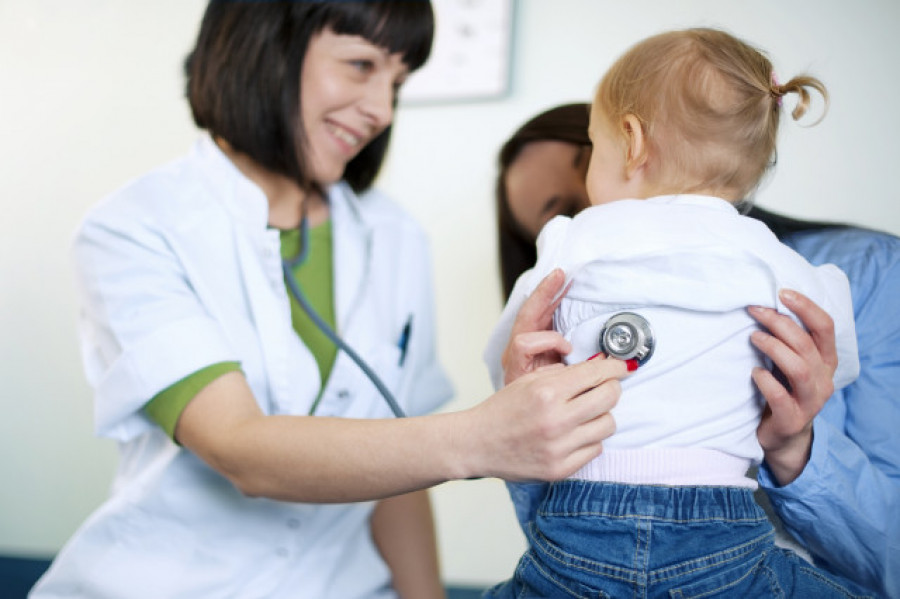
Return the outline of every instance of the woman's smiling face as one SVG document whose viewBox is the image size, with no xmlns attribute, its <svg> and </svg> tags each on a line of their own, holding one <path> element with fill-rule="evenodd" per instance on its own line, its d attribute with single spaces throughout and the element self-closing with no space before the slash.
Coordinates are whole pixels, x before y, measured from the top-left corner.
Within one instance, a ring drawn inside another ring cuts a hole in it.
<svg viewBox="0 0 900 599">
<path fill-rule="evenodd" d="M 300 117 L 305 137 L 300 146 L 304 149 L 311 179 L 322 185 L 340 181 L 348 162 L 366 145 L 386 129 L 392 122 L 397 91 L 407 76 L 408 69 L 399 53 L 393 54 L 362 37 L 353 35 L 340 35 L 326 28 L 310 40 L 302 68 L 300 89 L 301 98 Z"/>
</svg>

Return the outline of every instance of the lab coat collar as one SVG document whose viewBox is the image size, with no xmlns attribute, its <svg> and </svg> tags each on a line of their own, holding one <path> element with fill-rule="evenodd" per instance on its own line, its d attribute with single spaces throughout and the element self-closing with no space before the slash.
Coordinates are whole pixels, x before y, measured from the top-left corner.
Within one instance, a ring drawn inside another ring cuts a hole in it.
<svg viewBox="0 0 900 599">
<path fill-rule="evenodd" d="M 332 221 L 335 306 L 338 332 L 349 330 L 355 307 L 359 302 L 369 276 L 373 237 L 372 226 L 367 221 L 360 197 L 344 182 L 339 182 L 329 187 L 326 194 Z M 242 224 L 258 243 L 265 243 L 259 238 L 272 232 L 268 228 L 268 202 L 262 190 L 254 183 L 244 176 L 208 135 L 204 135 L 195 145 L 194 152 L 205 173 L 208 183 L 238 223 Z"/>
<path fill-rule="evenodd" d="M 213 191 L 213 197 L 218 198 L 235 218 L 235 222 L 243 223 L 249 231 L 262 232 L 266 230 L 268 225 L 268 201 L 262 190 L 242 173 L 222 151 L 209 135 L 204 135 L 194 146 L 193 153 L 204 174 L 207 183 Z"/>
</svg>

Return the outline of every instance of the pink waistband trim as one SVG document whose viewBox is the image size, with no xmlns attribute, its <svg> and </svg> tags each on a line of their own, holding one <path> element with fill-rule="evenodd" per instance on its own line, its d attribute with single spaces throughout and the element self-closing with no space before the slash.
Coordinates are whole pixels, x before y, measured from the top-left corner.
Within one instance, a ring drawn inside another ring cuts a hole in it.
<svg viewBox="0 0 900 599">
<path fill-rule="evenodd" d="M 631 484 L 680 486 L 729 486 L 756 489 L 758 485 L 755 479 L 747 478 L 746 473 L 752 462 L 748 459 L 736 457 L 717 450 L 698 448 L 645 448 L 641 449 L 606 450 L 568 478 L 574 479 Z"/>
</svg>

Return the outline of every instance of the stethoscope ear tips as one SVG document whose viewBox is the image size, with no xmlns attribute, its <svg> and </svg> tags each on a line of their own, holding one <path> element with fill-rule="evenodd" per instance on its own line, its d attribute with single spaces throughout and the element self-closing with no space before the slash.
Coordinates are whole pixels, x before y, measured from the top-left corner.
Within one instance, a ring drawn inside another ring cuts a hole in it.
<svg viewBox="0 0 900 599">
<path fill-rule="evenodd" d="M 623 360 L 636 359 L 641 366 L 652 356 L 655 341 L 648 321 L 640 315 L 629 312 L 622 312 L 614 315 L 608 319 L 601 330 L 599 342 L 600 349 L 611 357 Z"/>
</svg>

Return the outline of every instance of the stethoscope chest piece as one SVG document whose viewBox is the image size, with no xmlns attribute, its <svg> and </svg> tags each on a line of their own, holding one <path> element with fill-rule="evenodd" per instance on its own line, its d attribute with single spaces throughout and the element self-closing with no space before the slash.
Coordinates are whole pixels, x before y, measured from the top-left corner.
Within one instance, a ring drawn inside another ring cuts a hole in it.
<svg viewBox="0 0 900 599">
<path fill-rule="evenodd" d="M 605 352 L 608 356 L 623 360 L 636 359 L 641 366 L 652 356 L 655 341 L 648 321 L 640 315 L 629 312 L 622 312 L 614 315 L 608 319 L 601 330 L 599 343 L 601 351 Z"/>
</svg>

